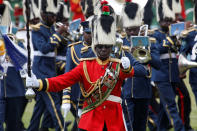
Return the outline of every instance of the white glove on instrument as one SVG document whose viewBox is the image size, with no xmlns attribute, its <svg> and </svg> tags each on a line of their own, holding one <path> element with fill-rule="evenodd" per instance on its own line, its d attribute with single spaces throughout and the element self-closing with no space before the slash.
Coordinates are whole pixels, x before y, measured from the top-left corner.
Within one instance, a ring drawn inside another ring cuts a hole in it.
<svg viewBox="0 0 197 131">
<path fill-rule="evenodd" d="M 121 60 L 122 66 L 124 69 L 128 69 L 130 66 L 130 61 L 128 57 L 122 57 Z"/>
<path fill-rule="evenodd" d="M 63 111 L 64 117 L 65 119 L 67 115 L 70 110 L 71 106 L 71 104 L 69 103 L 64 103 L 65 104 L 62 104 L 61 108 Z"/>
<path fill-rule="evenodd" d="M 80 118 L 82 114 L 82 109 L 78 109 L 78 117 Z"/>
<path fill-rule="evenodd" d="M 39 83 L 36 77 L 33 73 L 31 73 L 31 77 L 27 76 L 26 79 L 26 87 L 29 88 L 33 88 L 38 89 L 40 85 L 39 84 Z"/>
</svg>

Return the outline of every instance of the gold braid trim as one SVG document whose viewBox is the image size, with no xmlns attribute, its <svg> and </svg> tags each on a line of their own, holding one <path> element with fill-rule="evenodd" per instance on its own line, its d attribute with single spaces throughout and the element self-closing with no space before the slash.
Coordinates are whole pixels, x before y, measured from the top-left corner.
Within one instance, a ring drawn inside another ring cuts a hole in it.
<svg viewBox="0 0 197 131">
<path fill-rule="evenodd" d="M 71 56 L 73 61 L 76 65 L 80 65 L 79 64 L 75 59 L 75 56 L 78 61 L 80 60 L 77 55 L 75 51 L 74 46 L 72 46 L 71 49 Z"/>
<path fill-rule="evenodd" d="M 78 41 L 78 42 L 70 44 L 67 46 L 70 47 L 81 43 L 83 41 Z"/>
<path fill-rule="evenodd" d="M 85 91 L 83 87 L 80 86 L 82 94 L 85 98 L 89 97 L 92 92 L 98 88 L 99 88 L 99 92 L 101 96 L 101 81 L 99 78 L 97 81 L 93 82 L 91 82 L 88 74 L 87 69 L 86 61 L 84 61 L 83 66 L 84 73 L 87 80 L 90 84 L 91 85 L 89 89 L 86 91 Z"/>
<path fill-rule="evenodd" d="M 91 60 L 95 60 L 96 58 L 97 57 L 93 57 L 89 58 L 80 58 L 80 61 L 84 61 Z"/>
<path fill-rule="evenodd" d="M 38 79 L 39 85 L 40 85 L 38 90 L 36 91 L 42 91 L 43 87 L 43 83 L 41 79 Z"/>
<path fill-rule="evenodd" d="M 173 46 L 174 44 L 174 43 L 170 37 L 167 37 L 167 39 Z"/>
</svg>

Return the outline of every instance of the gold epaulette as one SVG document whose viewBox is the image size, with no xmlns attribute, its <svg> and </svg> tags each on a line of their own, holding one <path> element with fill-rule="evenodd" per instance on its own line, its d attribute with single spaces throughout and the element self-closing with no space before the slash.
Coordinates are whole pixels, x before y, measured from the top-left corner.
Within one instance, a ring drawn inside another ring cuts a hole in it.
<svg viewBox="0 0 197 131">
<path fill-rule="evenodd" d="M 153 28 L 155 29 L 148 30 L 148 35 L 150 35 L 154 34 L 157 29 L 158 31 L 158 28 Z"/>
<path fill-rule="evenodd" d="M 110 58 L 110 61 L 113 62 L 121 63 L 121 60 L 116 58 Z"/>
<path fill-rule="evenodd" d="M 149 41 L 152 43 L 156 43 L 156 39 L 153 37 L 149 37 Z"/>
<path fill-rule="evenodd" d="M 83 53 L 87 51 L 88 51 L 88 49 L 92 46 L 86 46 L 82 48 L 81 49 L 81 53 Z"/>
<path fill-rule="evenodd" d="M 197 29 L 194 27 L 190 27 L 192 28 L 189 28 L 185 30 L 182 31 L 181 34 L 182 37 L 186 37 L 189 33 L 193 31 L 197 31 Z"/>
<path fill-rule="evenodd" d="M 31 30 L 38 31 L 39 30 L 41 25 L 44 25 L 41 23 L 39 23 L 35 25 L 31 25 L 29 26 L 33 29 Z"/>
<path fill-rule="evenodd" d="M 131 48 L 128 46 L 122 46 L 122 50 L 129 52 L 131 51 Z"/>
<path fill-rule="evenodd" d="M 76 45 L 80 43 L 82 43 L 82 41 L 79 41 L 68 45 L 68 47 L 70 47 L 74 45 Z"/>
<path fill-rule="evenodd" d="M 97 57 L 92 57 L 90 58 L 80 58 L 79 62 L 80 61 L 84 61 L 91 60 L 95 60 L 96 58 Z"/>
</svg>

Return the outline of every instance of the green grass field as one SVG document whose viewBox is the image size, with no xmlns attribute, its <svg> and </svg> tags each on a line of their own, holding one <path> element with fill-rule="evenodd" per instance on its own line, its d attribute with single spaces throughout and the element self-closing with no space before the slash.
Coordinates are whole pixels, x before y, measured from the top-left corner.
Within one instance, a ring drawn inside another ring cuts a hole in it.
<svg viewBox="0 0 197 131">
<path fill-rule="evenodd" d="M 187 86 L 190 93 L 192 106 L 192 111 L 190 116 L 191 120 L 191 124 L 194 129 L 197 130 L 197 106 L 196 107 L 194 96 L 191 90 L 191 88 L 188 82 L 188 77 L 187 78 L 184 80 Z M 26 129 L 29 125 L 29 124 L 31 117 L 33 109 L 35 102 L 33 101 L 31 102 L 29 102 L 26 109 L 23 117 L 23 121 L 25 125 Z M 69 113 L 66 119 L 66 120 L 70 120 L 73 121 L 73 117 L 72 117 L 71 113 Z M 70 125 L 69 127 L 69 131 L 70 129 L 72 125 Z M 51 129 L 51 131 L 54 131 L 54 129 Z M 187 77 L 188 75 L 187 73 Z"/>
<path fill-rule="evenodd" d="M 24 123 L 25 128 L 29 128 L 27 127 L 29 126 L 32 114 L 35 102 L 34 99 L 31 103 L 30 101 L 27 106 L 24 114 L 22 119 Z M 74 119 L 71 113 L 69 112 L 66 119 L 64 120 L 68 121 L 67 120 L 71 121 L 75 120 Z M 70 131 L 73 123 L 68 127 L 68 131 Z M 55 129 L 50 129 L 50 131 L 55 131 Z"/>
<path fill-rule="evenodd" d="M 186 84 L 190 94 L 192 109 L 192 111 L 190 115 L 191 122 L 191 126 L 196 130 L 197 130 L 197 106 L 195 100 L 195 98 L 190 86 L 188 78 L 189 76 L 189 73 L 187 73 L 187 78 L 185 79 L 184 80 L 185 84 Z"/>
</svg>

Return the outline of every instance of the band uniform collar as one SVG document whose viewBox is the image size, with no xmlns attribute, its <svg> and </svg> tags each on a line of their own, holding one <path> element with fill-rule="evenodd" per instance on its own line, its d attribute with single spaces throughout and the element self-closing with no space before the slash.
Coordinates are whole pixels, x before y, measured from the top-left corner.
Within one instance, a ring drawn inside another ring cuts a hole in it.
<svg viewBox="0 0 197 131">
<path fill-rule="evenodd" d="M 103 61 L 98 58 L 96 58 L 97 63 L 100 65 L 105 65 L 109 63 L 110 59 L 108 58 L 107 60 Z"/>
</svg>

